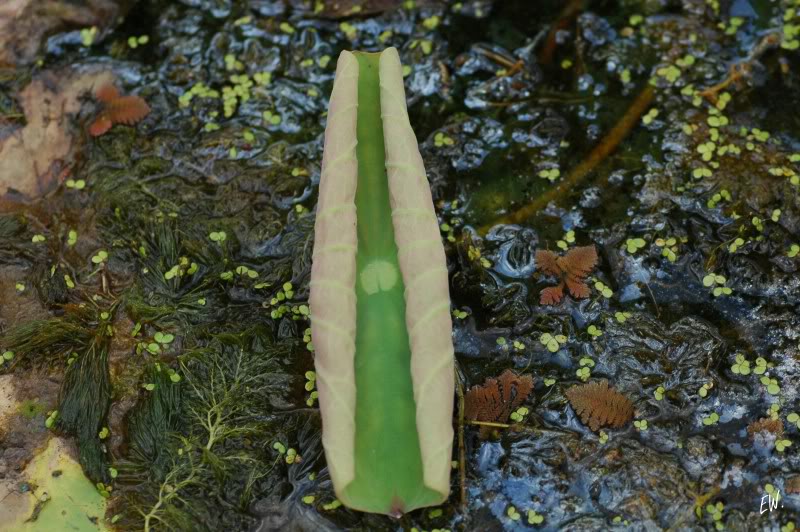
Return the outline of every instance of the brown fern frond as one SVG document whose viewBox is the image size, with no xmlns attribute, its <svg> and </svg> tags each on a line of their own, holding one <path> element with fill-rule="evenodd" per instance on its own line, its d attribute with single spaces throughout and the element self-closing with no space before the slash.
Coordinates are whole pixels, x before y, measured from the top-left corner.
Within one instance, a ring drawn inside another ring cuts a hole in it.
<svg viewBox="0 0 800 532">
<path fill-rule="evenodd" d="M 502 418 L 504 407 L 502 400 L 498 382 L 495 378 L 486 379 L 485 384 L 472 387 L 465 395 L 465 419 L 473 421 L 486 421 L 495 422 Z"/>
<path fill-rule="evenodd" d="M 573 386 L 565 392 L 574 410 L 580 417 L 582 422 L 590 427 L 593 432 L 604 426 L 614 427 L 621 427 L 630 421 L 633 416 L 633 404 L 629 399 L 614 389 L 609 387 L 607 379 L 586 384 Z"/>
<path fill-rule="evenodd" d="M 509 407 L 508 415 L 522 404 L 531 392 L 533 388 L 533 380 L 531 375 L 518 375 L 512 371 L 507 369 L 499 377 L 499 382 L 503 400 Z"/>
<path fill-rule="evenodd" d="M 120 96 L 118 89 L 112 84 L 105 84 L 98 89 L 95 94 L 97 99 L 102 102 L 107 103 L 112 101 Z"/>
<path fill-rule="evenodd" d="M 800 475 L 796 475 L 786 480 L 785 485 L 785 489 L 788 494 L 800 494 Z"/>
<path fill-rule="evenodd" d="M 747 430 L 748 433 L 751 438 L 755 438 L 757 434 L 766 432 L 774 434 L 777 438 L 781 438 L 784 433 L 784 429 L 782 421 L 780 419 L 762 418 L 752 422 L 748 425 Z"/>
<path fill-rule="evenodd" d="M 150 112 L 150 108 L 144 100 L 138 96 L 132 95 L 119 97 L 108 103 L 105 110 L 112 122 L 116 124 L 121 124 L 132 125 L 143 119 Z"/>
<path fill-rule="evenodd" d="M 540 304 L 547 305 L 553 305 L 559 303 L 563 297 L 563 291 L 565 284 L 573 298 L 585 298 L 590 296 L 590 289 L 584 280 L 597 264 L 598 258 L 595 246 L 591 245 L 572 249 L 566 255 L 559 257 L 552 252 L 545 250 L 537 250 L 536 258 L 539 269 L 544 273 L 558 277 L 561 281 L 559 285 L 543 289 L 540 296 Z"/>
<path fill-rule="evenodd" d="M 563 257 L 559 261 L 559 265 L 564 272 L 570 276 L 579 279 L 585 278 L 596 266 L 598 259 L 596 249 L 594 245 L 573 248 Z"/>
<path fill-rule="evenodd" d="M 498 378 L 488 378 L 483 385 L 476 385 L 469 389 L 465 395 L 465 419 L 472 421 L 506 423 L 511 413 L 515 410 L 527 399 L 533 388 L 533 379 L 531 375 L 518 375 L 510 370 L 505 370 Z M 480 437 L 484 439 L 490 435 L 492 431 L 491 427 L 483 426 L 480 431 Z"/>
<path fill-rule="evenodd" d="M 545 305 L 554 305 L 560 302 L 563 297 L 563 283 L 562 283 L 554 287 L 548 287 L 542 290 L 540 297 L 540 304 Z"/>
<path fill-rule="evenodd" d="M 133 125 L 143 119 L 150 112 L 150 108 L 141 97 L 132 95 L 121 96 L 114 85 L 104 85 L 97 90 L 95 95 L 104 105 L 101 111 L 89 127 L 89 133 L 93 136 L 98 136 L 104 134 L 115 124 Z"/>
<path fill-rule="evenodd" d="M 558 257 L 556 254 L 548 250 L 537 250 L 535 256 L 536 265 L 538 266 L 539 270 L 549 275 L 560 276 L 562 272 L 557 263 Z"/>
<path fill-rule="evenodd" d="M 101 113 L 92 123 L 89 127 L 89 133 L 93 136 L 97 136 L 101 135 L 105 133 L 112 127 L 113 123 L 106 115 Z"/>
<path fill-rule="evenodd" d="M 568 275 L 565 281 L 568 289 L 572 296 L 579 299 L 587 298 L 590 294 L 590 290 L 587 284 L 580 280 L 578 280 Z"/>
</svg>

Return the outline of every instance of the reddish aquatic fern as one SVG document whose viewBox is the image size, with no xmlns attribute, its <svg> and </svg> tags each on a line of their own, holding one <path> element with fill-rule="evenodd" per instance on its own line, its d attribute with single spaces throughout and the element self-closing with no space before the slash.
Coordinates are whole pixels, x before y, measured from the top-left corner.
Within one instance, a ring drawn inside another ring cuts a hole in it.
<svg viewBox="0 0 800 532">
<path fill-rule="evenodd" d="M 621 427 L 630 421 L 633 416 L 633 404 L 629 399 L 614 389 L 608 387 L 608 381 L 602 380 L 586 384 L 573 386 L 565 392 L 567 397 L 576 413 L 580 416 L 582 422 L 595 431 L 604 426 Z"/>
<path fill-rule="evenodd" d="M 759 419 L 759 420 L 751 422 L 747 427 L 747 431 L 749 436 L 754 439 L 760 434 L 769 433 L 773 434 L 776 438 L 781 438 L 784 433 L 783 423 L 780 419 L 764 418 Z"/>
<path fill-rule="evenodd" d="M 546 274 L 557 277 L 560 281 L 558 285 L 543 289 L 540 296 L 540 304 L 547 305 L 553 305 L 558 303 L 563 299 L 565 285 L 574 298 L 585 298 L 589 296 L 590 290 L 584 279 L 589 275 L 596 265 L 598 259 L 595 247 L 591 245 L 572 249 L 565 256 L 559 256 L 548 250 L 537 250 L 536 255 L 536 262 L 540 271 Z"/>
<path fill-rule="evenodd" d="M 104 134 L 115 124 L 133 125 L 143 119 L 150 112 L 150 108 L 141 97 L 133 95 L 121 96 L 114 85 L 108 84 L 100 87 L 96 92 L 96 98 L 103 103 L 102 109 L 89 128 L 89 133 L 93 136 L 98 136 Z"/>
<path fill-rule="evenodd" d="M 465 419 L 471 421 L 501 423 L 506 423 L 511 413 L 515 410 L 527 399 L 533 388 L 533 379 L 531 375 L 518 375 L 510 370 L 505 370 L 499 377 L 486 379 L 485 384 L 473 386 L 465 395 Z M 491 432 L 491 426 L 481 426 L 480 438 L 487 438 Z"/>
</svg>

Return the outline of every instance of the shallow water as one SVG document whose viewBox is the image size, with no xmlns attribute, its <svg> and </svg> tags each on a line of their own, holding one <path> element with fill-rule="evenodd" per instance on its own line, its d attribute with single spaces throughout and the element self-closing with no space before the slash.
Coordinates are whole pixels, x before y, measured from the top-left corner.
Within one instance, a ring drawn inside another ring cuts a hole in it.
<svg viewBox="0 0 800 532">
<path fill-rule="evenodd" d="M 4 42 L 0 73 L 0 352 L 14 352 L 0 368 L 14 383 L 0 428 L 0 468 L 5 492 L 26 493 L 24 467 L 55 433 L 75 443 L 74 456 L 110 503 L 103 525 L 120 529 L 345 530 L 426 530 L 787 529 L 800 510 L 798 390 L 800 375 L 800 217 L 800 137 L 797 34 L 799 8 L 786 1 L 581 2 L 476 1 L 403 3 L 373 2 L 352 16 L 303 1 L 153 0 L 74 14 L 70 24 L 52 20 L 40 47 L 26 55 Z M 476 425 L 464 426 L 464 479 L 455 467 L 449 503 L 394 519 L 337 508 L 321 451 L 306 304 L 327 98 L 340 49 L 374 50 L 395 45 L 405 66 L 409 111 L 427 169 L 448 258 L 458 372 L 467 390 L 509 369 L 534 376 L 523 419 L 483 440 Z M 536 252 L 596 245 L 600 263 L 588 277 L 589 297 L 542 306 L 540 291 L 557 283 L 537 265 Z M 568 387 L 603 378 L 634 403 L 634 420 L 617 429 L 589 430 L 566 400 Z M 100 137 L 86 132 L 101 108 L 92 93 L 111 73 L 121 93 L 141 96 L 152 111 L 136 126 L 116 125 Z M 778 509 L 760 513 L 767 490 L 782 496 Z M 549 349 L 544 334 L 565 336 Z"/>
</svg>

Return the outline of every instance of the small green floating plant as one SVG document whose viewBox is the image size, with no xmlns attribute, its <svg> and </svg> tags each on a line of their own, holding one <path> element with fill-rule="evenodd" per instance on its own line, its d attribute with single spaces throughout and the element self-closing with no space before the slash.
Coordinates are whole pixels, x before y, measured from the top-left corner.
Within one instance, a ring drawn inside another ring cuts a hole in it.
<svg viewBox="0 0 800 532">
<path fill-rule="evenodd" d="M 315 357 L 315 381 L 323 423 L 323 444 L 337 499 L 352 509 L 398 516 L 413 509 L 441 504 L 449 495 L 453 428 L 454 365 L 451 315 L 446 260 L 426 174 L 406 109 L 402 67 L 396 50 L 392 47 L 380 53 L 341 52 L 329 107 L 317 212 L 310 296 L 311 324 Z"/>
</svg>

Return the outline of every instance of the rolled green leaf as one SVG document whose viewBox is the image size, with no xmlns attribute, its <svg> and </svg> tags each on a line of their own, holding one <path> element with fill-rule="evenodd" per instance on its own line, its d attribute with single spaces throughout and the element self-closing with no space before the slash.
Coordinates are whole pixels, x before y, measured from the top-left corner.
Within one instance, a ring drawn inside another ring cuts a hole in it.
<svg viewBox="0 0 800 532">
<path fill-rule="evenodd" d="M 453 437 L 452 420 L 454 381 L 452 330 L 446 261 L 424 167 L 407 113 L 400 60 L 396 49 L 390 48 L 379 54 L 341 52 L 329 107 L 317 211 L 310 297 L 312 329 L 325 454 L 337 497 L 348 507 L 363 511 L 395 515 L 443 502 L 449 494 L 449 476 Z"/>
</svg>

